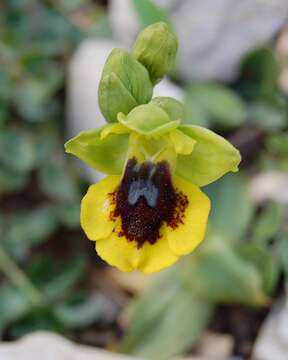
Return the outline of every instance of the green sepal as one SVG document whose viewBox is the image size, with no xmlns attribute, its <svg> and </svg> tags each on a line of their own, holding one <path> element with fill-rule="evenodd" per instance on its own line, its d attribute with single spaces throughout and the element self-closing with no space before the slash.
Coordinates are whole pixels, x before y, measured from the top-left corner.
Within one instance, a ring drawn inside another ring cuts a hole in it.
<svg viewBox="0 0 288 360">
<path fill-rule="evenodd" d="M 154 97 L 149 103 L 157 106 L 164 110 L 169 116 L 171 121 L 172 120 L 182 120 L 184 116 L 184 108 L 183 104 L 179 101 L 173 98 L 169 97 Z"/>
<path fill-rule="evenodd" d="M 117 120 L 117 113 L 122 111 L 125 115 L 136 106 L 142 104 L 149 102 L 151 99 L 153 89 L 148 72 L 144 66 L 125 50 L 121 49 L 113 49 L 104 66 L 101 80 L 99 85 L 98 94 L 100 108 L 107 121 L 114 122 Z"/>
<path fill-rule="evenodd" d="M 176 152 L 172 142 L 169 138 L 169 136 L 151 137 L 144 136 L 140 135 L 135 132 L 131 132 L 129 139 L 129 147 L 128 158 L 136 158 L 139 163 L 147 161 L 157 163 L 162 161 L 166 161 L 169 165 L 171 170 L 174 171 L 176 164 L 177 153 Z"/>
<path fill-rule="evenodd" d="M 212 131 L 199 126 L 187 125 L 181 125 L 178 129 L 197 142 L 195 145 L 192 153 L 188 155 L 180 155 L 177 157 L 176 174 L 199 186 L 204 186 L 218 179 L 228 172 L 234 172 L 238 171 L 238 166 L 241 160 L 240 152 L 231 144 L 226 140 Z"/>
<path fill-rule="evenodd" d="M 165 22 L 157 22 L 147 27 L 139 34 L 133 47 L 132 53 L 138 61 L 142 63 L 146 67 L 149 72 L 152 83 L 155 84 L 161 80 L 171 69 L 174 63 L 178 47 L 178 42 L 176 37 Z"/>
<path fill-rule="evenodd" d="M 128 134 L 116 134 L 112 133 L 108 136 L 101 140 L 101 132 L 104 127 L 95 129 L 81 133 L 67 142 L 66 141 L 65 148 L 66 152 L 74 155 L 83 161 L 87 164 L 101 172 L 108 174 L 121 174 L 123 169 L 128 148 L 128 141 L 129 137 Z"/>
<path fill-rule="evenodd" d="M 141 105 L 135 108 L 126 116 L 122 113 L 118 114 L 118 121 L 124 125 L 128 128 L 138 133 L 138 134 L 150 136 L 161 135 L 178 127 L 180 123 L 180 120 L 171 121 L 167 113 L 159 107 L 155 105 L 149 104 L 144 104 L 146 105 Z"/>
</svg>

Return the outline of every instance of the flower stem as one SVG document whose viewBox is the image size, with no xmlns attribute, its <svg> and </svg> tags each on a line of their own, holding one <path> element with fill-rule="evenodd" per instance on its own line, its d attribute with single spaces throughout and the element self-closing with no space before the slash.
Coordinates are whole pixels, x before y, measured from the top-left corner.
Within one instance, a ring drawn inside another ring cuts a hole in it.
<svg viewBox="0 0 288 360">
<path fill-rule="evenodd" d="M 41 294 L 30 281 L 25 274 L 12 259 L 0 245 L 0 268 L 6 276 L 29 301 L 33 307 L 40 307 L 45 305 L 45 302 Z"/>
</svg>

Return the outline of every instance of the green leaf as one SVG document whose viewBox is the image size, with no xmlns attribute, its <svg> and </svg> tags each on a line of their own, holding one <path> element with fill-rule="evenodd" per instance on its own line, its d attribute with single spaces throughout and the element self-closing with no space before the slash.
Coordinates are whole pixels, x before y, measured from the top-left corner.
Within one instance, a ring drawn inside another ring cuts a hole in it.
<svg viewBox="0 0 288 360">
<path fill-rule="evenodd" d="M 34 47 L 40 52 L 50 57 L 65 55 L 73 45 L 76 45 L 78 41 L 80 41 L 82 37 L 79 29 L 63 14 L 58 11 L 54 8 L 46 8 L 46 11 L 41 10 L 36 13 L 39 21 L 33 27 L 26 25 L 30 32 L 27 38 L 28 45 L 33 40 Z M 33 16 L 28 17 L 28 25 L 32 22 Z"/>
<path fill-rule="evenodd" d="M 249 122 L 255 125 L 259 128 L 268 131 L 279 130 L 284 128 L 287 124 L 286 114 L 284 109 L 274 107 L 264 102 L 255 102 L 250 105 L 248 114 Z"/>
<path fill-rule="evenodd" d="M 25 77 L 23 82 L 19 84 L 19 88 L 22 92 L 26 87 L 33 93 L 33 87 L 35 91 L 37 87 L 42 88 L 40 92 L 43 96 L 44 100 L 52 97 L 56 91 L 60 88 L 63 83 L 64 78 L 64 74 L 62 69 L 59 65 L 58 61 L 52 58 L 49 58 L 35 50 L 30 48 L 22 54 L 19 60 L 21 64 L 24 68 L 23 71 L 27 72 L 31 77 Z M 21 89 L 23 85 L 24 89 Z"/>
<path fill-rule="evenodd" d="M 0 334 L 4 330 L 7 325 L 23 316 L 30 310 L 31 306 L 30 302 L 16 289 L 10 285 L 6 284 L 3 284 L 0 289 Z"/>
<path fill-rule="evenodd" d="M 57 217 L 61 223 L 69 228 L 73 229 L 75 228 L 79 228 L 80 222 L 80 203 L 77 199 L 77 202 L 73 202 L 71 203 L 69 202 L 55 206 L 55 213 Z"/>
<path fill-rule="evenodd" d="M 25 120 L 33 122 L 37 122 L 47 120 L 47 117 L 51 115 L 49 112 L 54 109 L 53 108 L 51 99 L 49 79 L 41 81 L 34 79 L 30 79 L 32 80 L 27 81 L 22 84 L 16 89 L 14 101 L 20 114 Z"/>
<path fill-rule="evenodd" d="M 89 35 L 94 37 L 101 38 L 113 39 L 113 32 L 111 27 L 111 23 L 108 15 L 102 15 L 101 18 L 99 18 L 89 31 Z"/>
<path fill-rule="evenodd" d="M 127 154 L 128 146 L 128 135 L 124 134 L 120 135 L 116 134 L 111 134 L 103 139 L 100 138 L 100 134 L 103 128 L 99 128 L 85 132 L 82 132 L 77 136 L 68 141 L 65 145 L 66 152 L 76 156 L 86 163 L 99 171 L 109 174 L 121 174 Z"/>
<path fill-rule="evenodd" d="M 59 322 L 52 312 L 48 309 L 42 309 L 41 311 L 33 312 L 35 313 L 28 314 L 23 318 L 19 320 L 14 324 L 11 327 L 10 331 L 13 338 L 19 338 L 28 334 L 32 332 L 40 331 L 40 330 L 44 331 L 59 332 L 65 331 Z"/>
<path fill-rule="evenodd" d="M 61 10 L 65 13 L 67 12 L 69 15 L 69 12 L 74 11 L 80 10 L 81 11 L 82 0 L 61 0 L 54 4 L 53 5 L 54 7 Z"/>
<path fill-rule="evenodd" d="M 65 165 L 64 161 L 59 157 L 54 157 L 53 159 L 51 155 L 51 158 L 42 163 L 39 170 L 38 177 L 40 186 L 44 193 L 53 198 L 60 200 L 65 200 L 69 201 L 74 200 L 79 198 L 79 193 L 77 185 L 68 168 L 63 165 Z"/>
<path fill-rule="evenodd" d="M 279 134 L 275 135 L 271 135 L 267 138 L 266 145 L 269 151 L 270 152 L 274 154 L 279 155 L 287 156 L 288 154 L 288 133 L 286 132 L 284 133 Z"/>
<path fill-rule="evenodd" d="M 81 298 L 75 299 L 75 295 L 73 301 L 68 302 L 60 304 L 55 306 L 54 312 L 58 320 L 64 325 L 66 329 L 84 328 L 90 326 L 102 317 L 103 309 L 105 306 L 105 300 L 103 297 L 94 295 L 96 296 L 84 297 L 82 296 Z"/>
<path fill-rule="evenodd" d="M 213 233 L 220 234 L 222 238 L 226 239 L 229 244 L 241 241 L 245 235 L 254 213 L 254 205 L 249 193 L 249 186 L 247 178 L 243 175 L 237 174 L 228 174 L 216 183 L 212 184 L 205 189 L 212 203 L 211 213 L 209 219 L 209 224 L 210 228 Z"/>
<path fill-rule="evenodd" d="M 239 247 L 237 251 L 241 257 L 250 263 L 257 267 L 262 277 L 263 288 L 267 294 L 271 294 L 277 284 L 277 280 L 279 279 L 279 265 L 277 264 L 275 256 L 268 250 L 263 247 L 259 246 L 260 245 L 249 243 L 251 244 L 244 244 Z"/>
<path fill-rule="evenodd" d="M 34 210 L 27 214 L 25 221 L 26 221 L 27 235 L 30 239 L 31 245 L 38 245 L 52 233 L 56 230 L 56 221 L 54 213 L 52 208 L 47 206 L 48 207 L 40 207 Z M 29 229 L 29 235 L 28 232 L 28 227 Z"/>
<path fill-rule="evenodd" d="M 238 303 L 262 306 L 268 304 L 268 298 L 263 288 L 262 276 L 257 267 L 252 263 L 250 263 L 238 255 L 236 251 L 218 236 L 213 235 L 207 238 L 198 252 L 187 257 L 179 264 L 179 273 L 191 288 L 195 292 L 208 301 L 220 303 Z"/>
<path fill-rule="evenodd" d="M 164 9 L 156 5 L 154 1 L 150 0 L 133 0 L 133 5 L 134 5 L 143 28 L 144 28 L 156 22 L 162 21 L 168 23 L 168 25 L 170 21 L 168 15 Z"/>
<path fill-rule="evenodd" d="M 190 86 L 188 90 L 189 95 L 188 100 L 192 109 L 195 106 L 203 109 L 203 113 L 211 119 L 217 125 L 225 127 L 238 127 L 245 121 L 246 113 L 244 103 L 238 95 L 230 89 L 220 85 L 204 83 L 203 84 L 199 83 Z"/>
<path fill-rule="evenodd" d="M 50 255 L 44 254 L 35 255 L 31 258 L 26 271 L 27 274 L 33 283 L 41 292 L 46 302 L 50 305 L 70 297 L 74 293 L 73 289 L 82 278 L 87 268 L 86 257 L 81 255 L 61 261 Z"/>
<path fill-rule="evenodd" d="M 234 172 L 238 171 L 238 166 L 240 162 L 241 158 L 239 151 L 230 144 L 227 140 L 213 132 L 203 127 L 190 125 L 183 125 L 178 128 L 186 135 L 197 141 L 192 153 L 189 155 L 179 155 L 177 158 L 176 174 L 199 186 L 204 186 L 218 179 L 226 173 L 230 171 Z"/>
<path fill-rule="evenodd" d="M 13 192 L 18 191 L 24 188 L 27 184 L 29 179 L 27 174 L 20 173 L 13 171 L 8 167 L 7 167 L 2 164 L 1 163 L 0 170 L 0 193 Z"/>
<path fill-rule="evenodd" d="M 241 73 L 241 80 L 240 87 L 242 91 L 248 98 L 252 99 L 256 99 L 260 97 L 263 97 L 267 99 L 267 95 L 273 94 L 276 90 L 278 86 L 278 82 L 280 70 L 280 66 L 276 58 L 276 52 L 271 48 L 267 47 L 263 47 L 252 51 L 243 61 L 240 69 Z"/>
<path fill-rule="evenodd" d="M 9 109 L 7 105 L 8 104 L 5 104 L 1 99 L 0 108 L 0 128 L 5 124 L 7 123 L 9 116 Z"/>
<path fill-rule="evenodd" d="M 11 74 L 9 72 L 7 68 L 5 72 L 4 68 L 3 67 L 1 70 L 0 68 L 0 94 L 1 102 L 7 102 L 11 99 L 13 92 L 13 82 Z M 3 46 L 1 42 L 1 51 L 5 52 L 5 45 Z"/>
<path fill-rule="evenodd" d="M 268 245 L 269 240 L 271 240 L 276 237 L 277 234 L 280 230 L 281 224 L 283 221 L 283 210 L 281 206 L 276 203 L 270 203 L 263 211 L 259 216 L 256 221 L 254 225 L 252 237 L 253 241 L 260 244 L 264 245 Z"/>
<path fill-rule="evenodd" d="M 188 91 L 187 90 L 185 94 L 184 105 L 184 115 L 183 124 L 188 124 L 201 126 L 205 127 L 209 127 L 211 120 L 209 115 L 207 112 L 197 99 Z"/>
<path fill-rule="evenodd" d="M 163 280 L 166 282 L 170 278 L 168 285 L 163 285 L 163 281 L 156 283 L 154 287 L 143 296 L 136 300 L 130 311 L 129 321 L 130 325 L 125 335 L 122 347 L 123 351 L 136 356 L 152 359 L 166 359 L 182 353 L 191 348 L 207 325 L 212 313 L 212 308 L 211 304 L 202 299 L 198 299 L 190 290 L 182 286 L 176 278 L 171 279 L 170 272 L 166 274 L 170 277 Z M 161 289 L 161 296 L 159 296 L 159 289 Z"/>
<path fill-rule="evenodd" d="M 59 271 L 59 265 L 52 256 L 46 253 L 40 253 L 35 255 L 31 258 L 27 267 L 26 272 L 29 278 L 38 289 L 44 286 L 51 281 L 54 277 L 58 275 Z M 65 262 L 64 265 L 65 268 Z"/>
<path fill-rule="evenodd" d="M 288 236 L 287 232 L 285 232 L 281 234 L 277 240 L 276 245 L 276 254 L 283 269 L 285 273 L 286 277 L 287 280 L 288 276 Z"/>
<path fill-rule="evenodd" d="M 86 268 L 85 258 L 81 256 L 75 256 L 73 260 L 65 266 L 65 268 L 52 280 L 43 286 L 43 292 L 48 301 L 53 301 L 57 300 L 61 298 L 71 291 L 72 287 L 80 280 L 83 275 Z"/>
<path fill-rule="evenodd" d="M 25 211 L 21 210 L 6 218 L 7 227 L 3 241 L 5 248 L 14 256 L 21 259 L 27 255 L 33 246 L 38 245 L 45 241 L 48 237 L 56 229 L 56 219 L 52 208 L 47 206 L 43 206 L 30 211 Z"/>
<path fill-rule="evenodd" d="M 33 142 L 30 135 L 24 131 L 19 129 L 6 129 L 1 131 L 0 136 L 0 160 L 5 166 L 9 168 L 13 171 L 21 173 L 25 173 L 31 170 L 35 163 L 35 156 Z"/>
<path fill-rule="evenodd" d="M 259 166 L 262 172 L 287 172 L 288 170 L 288 157 L 285 156 L 276 158 L 275 155 L 267 153 L 268 152 L 263 152 L 260 154 L 259 161 Z"/>
</svg>

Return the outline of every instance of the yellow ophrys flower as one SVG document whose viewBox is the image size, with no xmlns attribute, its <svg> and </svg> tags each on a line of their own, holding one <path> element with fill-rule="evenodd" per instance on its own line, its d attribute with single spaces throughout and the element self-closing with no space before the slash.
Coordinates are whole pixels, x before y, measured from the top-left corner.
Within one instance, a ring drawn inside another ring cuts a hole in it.
<svg viewBox="0 0 288 360">
<path fill-rule="evenodd" d="M 160 66 L 158 54 L 153 65 L 153 57 L 149 58 L 149 64 L 147 68 L 126 52 L 113 50 L 104 68 L 102 82 L 99 87 L 99 99 L 104 99 L 101 108 L 104 115 L 108 114 L 109 125 L 82 133 L 66 143 L 66 151 L 75 155 L 92 167 L 109 175 L 105 179 L 90 187 L 81 204 L 81 224 L 88 238 L 96 242 L 96 251 L 102 259 L 123 271 L 139 270 L 146 273 L 158 271 L 175 263 L 180 256 L 190 254 L 204 238 L 210 207 L 210 200 L 199 188 L 216 180 L 229 171 L 237 171 L 240 160 L 240 154 L 228 141 L 211 131 L 202 127 L 182 124 L 183 112 L 183 105 L 176 100 L 166 97 L 150 98 L 151 82 L 155 82 L 155 74 L 166 75 L 163 71 L 156 69 Z M 142 47 L 153 46 L 144 35 L 144 44 L 139 43 L 140 35 L 137 46 L 142 48 L 143 54 L 150 54 L 149 50 Z M 167 31 L 167 26 L 156 24 L 154 29 Z M 165 46 L 158 51 L 170 51 L 173 47 Z M 151 33 L 153 26 L 149 28 L 149 37 L 155 40 Z M 163 59 L 174 56 L 163 53 Z M 130 77 L 128 64 L 133 64 Z M 141 69 L 139 79 L 135 70 Z M 144 93 L 138 92 L 141 83 Z M 167 39 L 174 38 L 172 33 Z M 112 82 L 106 76 L 114 78 Z"/>
</svg>

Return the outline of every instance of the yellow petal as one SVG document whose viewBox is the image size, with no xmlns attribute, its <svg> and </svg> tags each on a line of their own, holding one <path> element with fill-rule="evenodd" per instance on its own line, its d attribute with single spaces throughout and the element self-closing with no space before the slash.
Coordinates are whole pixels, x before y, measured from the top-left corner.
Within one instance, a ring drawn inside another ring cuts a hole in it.
<svg viewBox="0 0 288 360">
<path fill-rule="evenodd" d="M 87 236 L 91 240 L 96 240 L 108 237 L 112 231 L 115 226 L 115 222 L 110 220 L 109 216 L 112 209 L 111 198 L 108 194 L 113 192 L 120 182 L 120 176 L 113 176 L 115 175 L 107 177 L 96 184 L 90 186 L 87 193 L 82 200 L 81 205 L 81 216 L 80 214 L 81 225 Z"/>
<path fill-rule="evenodd" d="M 193 251 L 196 246 L 203 240 L 205 234 L 208 217 L 210 209 L 210 199 L 196 186 L 179 177 L 173 177 L 174 186 L 178 189 L 176 190 L 183 192 L 188 198 L 189 203 L 185 211 L 183 222 L 185 224 L 181 224 L 174 230 L 169 227 L 165 228 L 171 250 L 179 256 L 181 255 L 185 255 Z"/>
<path fill-rule="evenodd" d="M 108 238 L 100 240 L 96 242 L 96 251 L 101 258 L 111 265 L 116 267 L 122 271 L 127 272 L 137 270 L 147 273 L 151 273 L 159 271 L 171 265 L 177 261 L 178 257 L 170 249 L 167 239 L 163 237 L 161 238 L 153 245 L 146 243 L 139 249 L 137 247 L 137 243 L 134 241 L 129 241 L 124 237 L 118 237 L 117 232 L 113 232 Z"/>
<path fill-rule="evenodd" d="M 170 132 L 170 138 L 174 146 L 175 150 L 177 154 L 187 155 L 191 154 L 196 143 L 196 141 L 182 132 L 176 129 Z"/>
<path fill-rule="evenodd" d="M 145 273 L 151 273 L 159 271 L 172 265 L 178 260 L 178 256 L 171 249 L 169 245 L 167 237 L 163 235 L 163 237 L 159 239 L 156 243 L 152 245 L 146 242 L 141 250 L 142 252 L 141 258 L 138 265 L 139 270 Z"/>
<path fill-rule="evenodd" d="M 99 256 L 105 261 L 112 266 L 116 267 L 120 270 L 126 272 L 136 270 L 139 259 L 139 250 L 138 250 L 135 242 L 130 242 L 124 237 L 120 237 L 116 232 L 112 232 L 107 238 L 100 240 L 96 242 L 96 250 Z"/>
<path fill-rule="evenodd" d="M 107 136 L 110 134 L 114 133 L 115 134 L 124 134 L 129 132 L 130 130 L 122 124 L 120 123 L 115 123 L 113 124 L 109 124 L 104 127 L 100 134 L 100 139 L 102 140 Z"/>
</svg>

